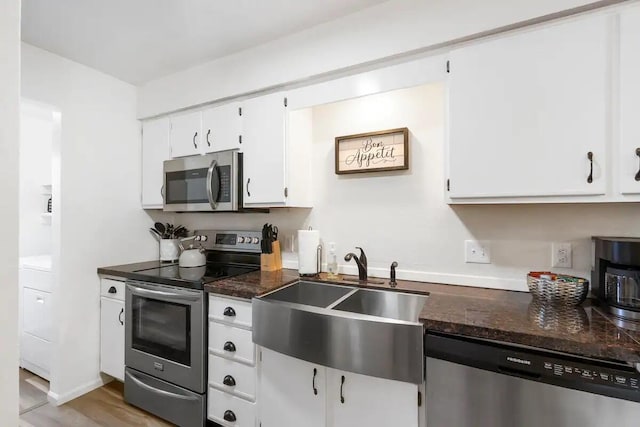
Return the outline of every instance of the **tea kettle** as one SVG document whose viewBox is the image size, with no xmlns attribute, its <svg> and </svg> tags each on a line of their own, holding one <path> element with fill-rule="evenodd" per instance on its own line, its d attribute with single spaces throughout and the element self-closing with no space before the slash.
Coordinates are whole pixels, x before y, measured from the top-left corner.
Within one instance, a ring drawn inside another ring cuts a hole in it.
<svg viewBox="0 0 640 427">
<path fill-rule="evenodd" d="M 180 240 L 180 247 L 182 252 L 179 258 L 179 267 L 201 267 L 206 265 L 206 257 L 204 253 L 206 251 L 201 247 L 195 248 L 193 242 L 189 244 L 189 248 L 185 248 L 183 245 L 184 242 L 195 239 L 195 236 L 191 236 Z"/>
</svg>

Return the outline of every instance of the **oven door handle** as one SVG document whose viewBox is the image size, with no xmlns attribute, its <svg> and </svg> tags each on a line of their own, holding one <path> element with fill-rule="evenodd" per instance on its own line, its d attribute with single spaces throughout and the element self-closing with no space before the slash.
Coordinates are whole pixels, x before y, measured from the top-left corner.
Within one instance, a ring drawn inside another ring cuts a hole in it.
<svg viewBox="0 0 640 427">
<path fill-rule="evenodd" d="M 154 297 L 160 297 L 169 298 L 177 300 L 196 301 L 202 297 L 201 293 L 197 292 L 185 292 L 177 290 L 173 291 L 168 291 L 151 289 L 138 285 L 128 284 L 127 286 L 133 294 L 141 296 Z"/>
<path fill-rule="evenodd" d="M 135 377 L 135 375 L 129 372 L 125 374 L 138 386 L 146 390 L 156 394 L 172 398 L 175 398 L 183 400 L 193 401 L 199 399 L 194 396 L 188 396 L 170 392 L 165 390 L 159 389 L 145 383 L 141 380 Z"/>
<path fill-rule="evenodd" d="M 217 202 L 220 192 L 220 187 L 221 185 L 219 175 L 217 171 L 218 165 L 217 161 L 213 160 L 208 170 L 207 177 L 207 195 L 209 202 L 214 211 L 217 207 Z M 215 186 L 211 181 L 215 179 Z"/>
</svg>

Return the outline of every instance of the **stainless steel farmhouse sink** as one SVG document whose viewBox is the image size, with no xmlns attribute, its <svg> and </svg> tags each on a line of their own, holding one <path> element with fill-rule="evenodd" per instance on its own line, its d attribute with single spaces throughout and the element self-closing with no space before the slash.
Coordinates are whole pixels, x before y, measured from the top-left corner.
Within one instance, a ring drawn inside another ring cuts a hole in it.
<svg viewBox="0 0 640 427">
<path fill-rule="evenodd" d="M 428 296 L 382 290 L 362 289 L 348 286 L 305 281 L 299 281 L 283 288 L 253 299 L 253 340 L 256 344 L 293 357 L 337 369 L 384 378 L 420 384 L 424 381 L 423 328 L 417 318 Z"/>
</svg>

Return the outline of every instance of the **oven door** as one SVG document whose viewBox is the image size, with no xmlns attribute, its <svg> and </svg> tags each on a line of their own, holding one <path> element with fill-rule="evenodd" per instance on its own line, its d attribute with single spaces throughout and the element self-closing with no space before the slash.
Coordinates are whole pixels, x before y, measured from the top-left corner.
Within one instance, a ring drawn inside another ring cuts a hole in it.
<svg viewBox="0 0 640 427">
<path fill-rule="evenodd" d="M 144 282 L 127 281 L 125 298 L 126 305 L 125 360 L 126 366 L 146 373 L 160 379 L 183 387 L 198 393 L 204 393 L 205 389 L 206 338 L 205 333 L 206 312 L 204 292 Z"/>
<path fill-rule="evenodd" d="M 238 188 L 241 177 L 239 177 L 239 153 L 235 151 L 225 151 L 201 156 L 194 156 L 164 161 L 164 181 L 163 194 L 164 200 L 163 211 L 236 211 L 239 205 Z"/>
</svg>

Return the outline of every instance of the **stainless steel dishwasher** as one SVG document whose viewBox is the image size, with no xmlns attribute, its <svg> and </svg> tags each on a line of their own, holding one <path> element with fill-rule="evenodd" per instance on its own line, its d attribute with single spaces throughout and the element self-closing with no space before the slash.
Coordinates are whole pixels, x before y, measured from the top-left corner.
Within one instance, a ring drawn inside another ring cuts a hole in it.
<svg viewBox="0 0 640 427">
<path fill-rule="evenodd" d="M 592 360 L 564 354 L 514 346 L 488 341 L 463 338 L 458 336 L 426 333 L 425 338 L 426 372 L 426 411 L 427 427 L 623 427 L 640 427 L 640 372 L 627 365 Z"/>
</svg>

